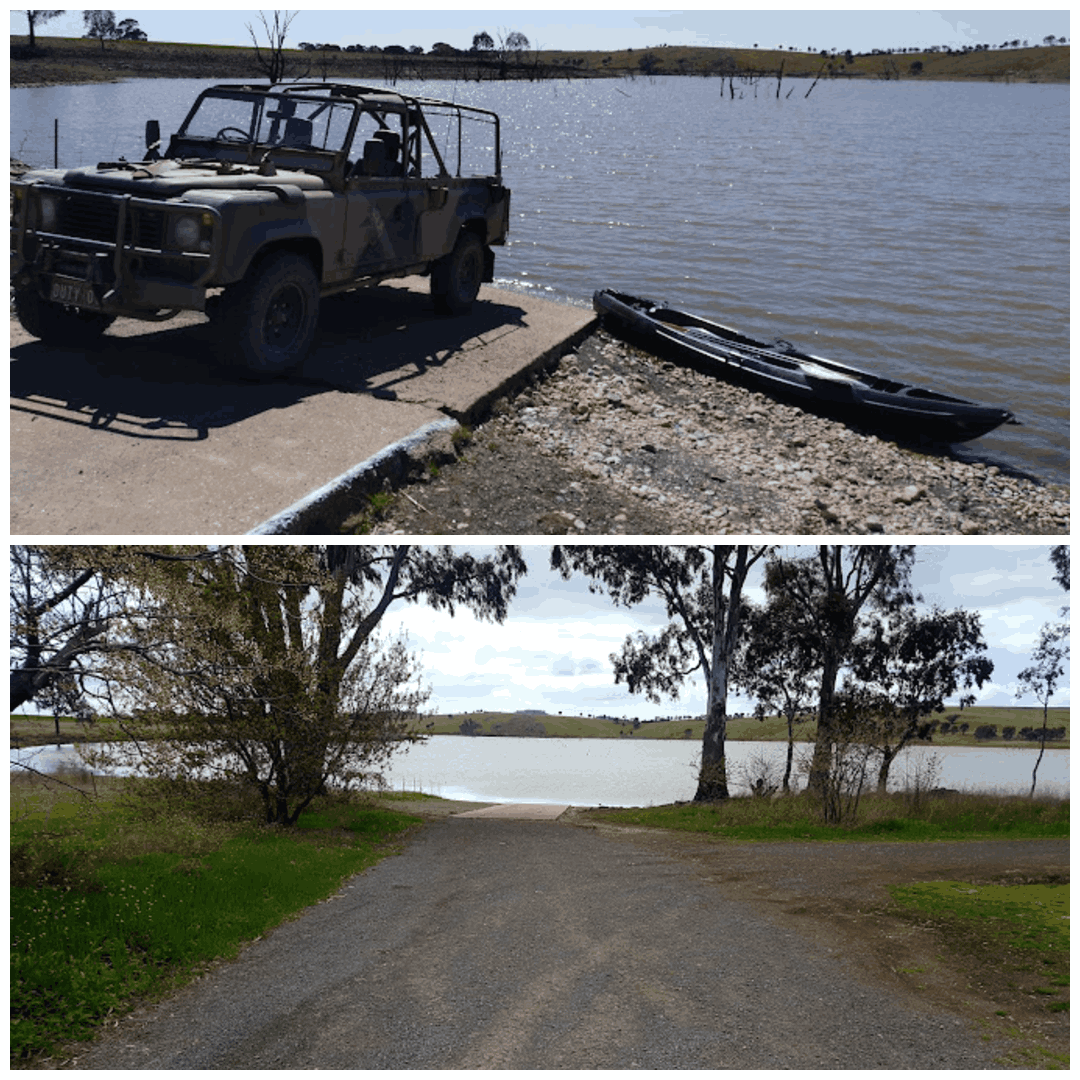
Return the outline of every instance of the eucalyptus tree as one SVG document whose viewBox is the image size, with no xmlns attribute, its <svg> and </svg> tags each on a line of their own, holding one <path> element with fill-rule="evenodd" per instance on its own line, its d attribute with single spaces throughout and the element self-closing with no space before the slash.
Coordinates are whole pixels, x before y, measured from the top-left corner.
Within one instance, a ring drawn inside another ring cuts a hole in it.
<svg viewBox="0 0 1080 1080">
<path fill-rule="evenodd" d="M 160 546 L 140 549 L 123 572 L 130 605 L 126 619 L 109 627 L 110 651 L 98 694 L 131 741 L 107 745 L 96 760 L 113 764 L 136 764 L 158 779 L 184 781 L 213 775 L 258 792 L 267 822 L 289 825 L 331 780 L 346 785 L 372 780 L 393 751 L 412 740 L 413 719 L 424 697 L 417 664 L 402 640 L 382 641 L 375 632 L 394 603 L 422 603 L 451 612 L 463 605 L 480 618 L 503 621 L 525 564 L 517 547 L 507 546 L 482 559 L 444 547 L 330 545 L 225 547 Z"/>
<path fill-rule="evenodd" d="M 824 790 L 831 766 L 835 735 L 833 721 L 838 674 L 848 660 L 865 612 L 873 609 L 881 613 L 895 612 L 915 602 L 909 581 L 915 548 L 901 545 L 819 545 L 814 555 L 793 557 L 773 556 L 766 567 L 766 590 L 771 595 L 786 594 L 801 632 L 815 640 L 819 651 L 820 675 L 816 739 L 809 774 L 809 786 L 816 791 Z"/>
<path fill-rule="evenodd" d="M 1040 750 L 1033 770 L 1030 796 L 1034 796 L 1037 779 L 1037 771 L 1045 751 L 1045 744 L 1047 735 L 1049 702 L 1057 691 L 1058 684 L 1065 672 L 1070 651 L 1069 627 L 1066 622 L 1045 624 L 1041 629 L 1038 641 L 1031 655 L 1031 663 L 1018 674 L 1017 698 L 1030 694 L 1039 702 L 1043 710 L 1043 723 L 1040 741 Z"/>
<path fill-rule="evenodd" d="M 1048 707 L 1060 680 L 1066 671 L 1070 650 L 1070 627 L 1067 619 L 1058 622 L 1045 624 L 1041 629 L 1037 644 L 1031 655 L 1031 663 L 1019 673 L 1017 698 L 1030 694 L 1043 706 L 1043 721 L 1039 754 L 1034 767 L 1030 795 L 1034 796 L 1037 779 L 1037 771 L 1045 751 L 1048 723 Z M 1070 591 L 1070 546 L 1056 545 L 1051 548 L 1050 558 L 1054 568 L 1054 579 L 1066 592 Z M 1066 616 L 1069 609 L 1066 605 L 1060 612 Z"/>
<path fill-rule="evenodd" d="M 37 25 L 44 23 L 67 13 L 63 8 L 58 10 L 26 10 L 25 13 L 27 17 L 29 37 L 29 48 L 33 50 L 36 46 L 35 30 Z"/>
<path fill-rule="evenodd" d="M 974 686 L 981 688 L 993 673 L 994 663 L 987 657 L 979 613 L 960 609 L 947 612 L 935 606 L 929 613 L 906 607 L 877 620 L 853 648 L 852 674 L 884 703 L 873 723 L 867 727 L 866 740 L 880 755 L 877 784 L 879 793 L 885 793 L 890 769 L 897 755 L 917 736 L 928 734 L 925 717 L 945 709 L 945 701 L 959 690 L 970 691 Z M 973 704 L 976 696 L 969 692 L 960 697 L 960 708 Z"/>
<path fill-rule="evenodd" d="M 771 596 L 766 606 L 747 605 L 744 632 L 735 657 L 734 682 L 756 700 L 759 719 L 774 711 L 785 718 L 788 736 L 785 768 L 782 784 L 783 791 L 789 792 L 794 759 L 795 723 L 812 718 L 818 688 L 819 662 L 815 643 L 797 618 L 790 598 L 782 593 Z"/>
<path fill-rule="evenodd" d="M 729 797 L 725 753 L 727 716 L 726 705 L 731 661 L 739 639 L 743 609 L 742 593 L 749 570 L 769 550 L 765 546 L 731 545 L 588 546 L 554 546 L 550 564 L 566 578 L 579 571 L 590 579 L 590 591 L 607 593 L 617 605 L 633 607 L 652 595 L 664 600 L 669 623 L 653 637 L 641 632 L 626 638 L 621 653 L 612 655 L 616 683 L 625 682 L 631 693 L 642 693 L 656 703 L 664 696 L 676 697 L 685 680 L 700 670 L 707 683 L 707 709 L 701 761 L 695 801 L 716 801 Z"/>
</svg>

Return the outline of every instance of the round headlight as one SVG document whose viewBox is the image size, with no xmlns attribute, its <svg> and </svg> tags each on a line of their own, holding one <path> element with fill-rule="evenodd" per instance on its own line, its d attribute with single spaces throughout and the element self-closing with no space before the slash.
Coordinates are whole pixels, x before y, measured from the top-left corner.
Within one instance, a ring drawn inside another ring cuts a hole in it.
<svg viewBox="0 0 1080 1080">
<path fill-rule="evenodd" d="M 58 218 L 58 205 L 57 201 L 54 197 L 45 195 L 41 197 L 40 204 L 40 224 L 41 228 L 47 231 L 52 230 L 56 226 Z"/>
<path fill-rule="evenodd" d="M 192 216 L 182 216 L 175 220 L 173 230 L 174 241 L 177 247 L 186 250 L 197 248 L 200 235 L 200 227 L 199 220 Z"/>
</svg>

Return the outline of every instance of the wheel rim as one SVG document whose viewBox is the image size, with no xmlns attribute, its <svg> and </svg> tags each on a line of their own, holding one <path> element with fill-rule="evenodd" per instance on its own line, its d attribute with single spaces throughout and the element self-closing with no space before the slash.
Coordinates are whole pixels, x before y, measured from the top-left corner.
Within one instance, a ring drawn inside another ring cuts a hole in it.
<svg viewBox="0 0 1080 1080">
<path fill-rule="evenodd" d="M 280 355 L 286 355 L 292 352 L 301 333 L 306 314 L 306 305 L 302 291 L 294 285 L 288 285 L 278 290 L 273 296 L 267 308 L 263 324 L 263 335 L 267 350 Z"/>
<path fill-rule="evenodd" d="M 474 299 L 479 290 L 481 274 L 481 259 L 480 254 L 475 247 L 470 247 L 459 261 L 457 280 L 458 293 L 461 298 L 469 300 Z"/>
</svg>

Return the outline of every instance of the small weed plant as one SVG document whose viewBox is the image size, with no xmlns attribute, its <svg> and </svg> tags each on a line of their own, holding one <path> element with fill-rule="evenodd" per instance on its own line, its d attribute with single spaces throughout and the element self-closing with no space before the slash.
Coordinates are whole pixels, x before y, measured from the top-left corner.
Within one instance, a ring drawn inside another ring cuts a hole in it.
<svg viewBox="0 0 1080 1080">
<path fill-rule="evenodd" d="M 48 1053 L 58 1043 L 90 1037 L 106 1016 L 122 1013 L 135 999 L 171 989 L 212 960 L 233 956 L 243 942 L 253 940 L 294 913 L 336 892 L 343 880 L 369 866 L 391 850 L 393 839 L 420 819 L 355 801 L 327 798 L 301 816 L 297 830 L 261 827 L 243 821 L 213 822 L 204 814 L 177 811 L 155 818 L 140 813 L 118 795 L 136 782 L 110 782 L 114 790 L 91 802 L 69 789 L 45 790 L 13 781 L 11 843 L 11 1054 L 14 1062 Z"/>
</svg>

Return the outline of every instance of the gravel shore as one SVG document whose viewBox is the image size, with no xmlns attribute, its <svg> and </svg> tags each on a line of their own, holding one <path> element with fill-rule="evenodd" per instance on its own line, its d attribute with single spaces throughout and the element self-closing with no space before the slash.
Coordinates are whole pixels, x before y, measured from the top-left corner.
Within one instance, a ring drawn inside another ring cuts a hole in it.
<svg viewBox="0 0 1080 1080">
<path fill-rule="evenodd" d="M 598 330 L 546 376 L 515 398 L 502 400 L 460 454 L 432 447 L 426 464 L 377 516 L 363 509 L 344 529 L 377 534 L 859 534 L 1068 534 L 1070 494 L 1065 486 L 1042 483 L 1003 466 L 963 460 L 946 448 L 911 449 L 654 356 Z"/>
</svg>

